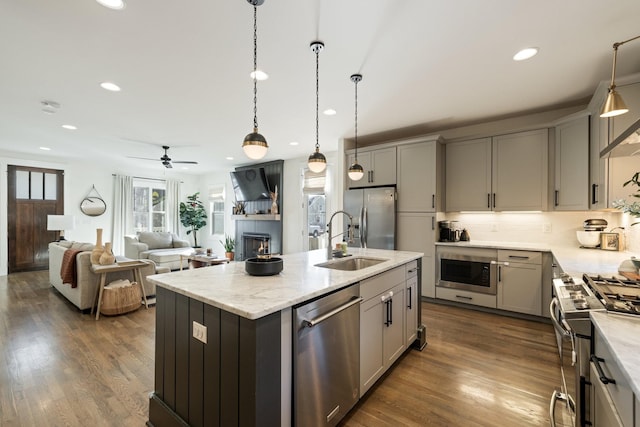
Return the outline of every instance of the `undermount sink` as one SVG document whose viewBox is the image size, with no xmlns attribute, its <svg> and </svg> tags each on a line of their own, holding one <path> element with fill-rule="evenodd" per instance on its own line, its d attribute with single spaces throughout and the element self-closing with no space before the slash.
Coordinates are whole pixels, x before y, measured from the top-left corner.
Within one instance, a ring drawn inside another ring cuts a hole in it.
<svg viewBox="0 0 640 427">
<path fill-rule="evenodd" d="M 319 267 L 347 271 L 353 271 L 358 270 L 376 265 L 385 261 L 388 259 L 373 258 L 365 257 L 355 257 L 336 261 L 330 261 L 315 265 Z"/>
</svg>

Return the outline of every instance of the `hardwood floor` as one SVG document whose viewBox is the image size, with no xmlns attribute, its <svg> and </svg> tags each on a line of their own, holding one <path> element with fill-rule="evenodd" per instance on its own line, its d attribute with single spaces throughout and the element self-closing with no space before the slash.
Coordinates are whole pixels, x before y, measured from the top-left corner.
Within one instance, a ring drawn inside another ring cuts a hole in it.
<svg viewBox="0 0 640 427">
<path fill-rule="evenodd" d="M 81 313 L 49 285 L 47 270 L 0 277 L 0 426 L 144 426 L 148 412 L 148 395 L 153 389 L 154 328 L 155 308 L 143 309 L 122 316 L 102 317 L 97 322 L 88 314 Z M 423 321 L 427 326 L 428 345 L 423 352 L 410 350 L 341 423 L 345 426 L 549 426 L 548 404 L 552 391 L 559 384 L 559 366 L 553 331 L 551 325 L 436 304 L 423 304 Z"/>
</svg>

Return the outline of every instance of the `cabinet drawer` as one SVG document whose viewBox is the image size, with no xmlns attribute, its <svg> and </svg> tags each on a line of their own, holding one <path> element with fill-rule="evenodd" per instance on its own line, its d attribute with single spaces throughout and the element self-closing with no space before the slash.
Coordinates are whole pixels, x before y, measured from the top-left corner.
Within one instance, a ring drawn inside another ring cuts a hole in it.
<svg viewBox="0 0 640 427">
<path fill-rule="evenodd" d="M 601 359 L 599 363 L 606 377 L 615 380 L 615 384 L 611 383 L 605 385 L 606 390 L 610 395 L 624 426 L 633 426 L 634 395 L 626 378 L 622 372 L 620 367 L 614 358 L 608 346 L 600 333 L 595 333 L 595 340 L 594 355 Z M 589 380 L 593 383 L 602 383 L 597 375 Z"/>
<path fill-rule="evenodd" d="M 513 250 L 498 250 L 498 260 L 501 262 L 513 262 L 522 263 L 535 264 L 542 265 L 542 253 L 540 252 L 527 251 Z"/>
<path fill-rule="evenodd" d="M 406 273 L 406 279 L 413 278 L 411 277 L 416 277 L 418 273 L 418 265 L 417 260 L 413 260 L 415 261 L 410 262 L 405 265 Z"/>
<path fill-rule="evenodd" d="M 469 291 L 446 288 L 436 286 L 436 298 L 459 302 L 481 306 L 492 308 L 497 308 L 497 300 L 496 295 L 481 294 Z"/>
<path fill-rule="evenodd" d="M 365 301 L 392 288 L 396 285 L 405 281 L 405 266 L 400 266 L 376 276 L 360 281 L 360 294 Z"/>
</svg>

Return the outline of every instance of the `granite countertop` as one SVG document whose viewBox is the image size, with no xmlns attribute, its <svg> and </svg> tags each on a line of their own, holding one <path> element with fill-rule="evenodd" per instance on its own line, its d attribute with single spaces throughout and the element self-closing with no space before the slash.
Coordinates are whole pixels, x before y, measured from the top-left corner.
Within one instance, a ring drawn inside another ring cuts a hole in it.
<svg viewBox="0 0 640 427">
<path fill-rule="evenodd" d="M 330 292 L 420 258 L 424 255 L 418 252 L 349 248 L 349 253 L 353 256 L 365 256 L 387 260 L 374 266 L 354 271 L 342 271 L 314 266 L 327 261 L 326 250 L 321 249 L 307 252 L 280 256 L 283 260 L 283 270 L 280 274 L 272 276 L 251 276 L 245 273 L 245 262 L 237 262 L 195 269 L 149 276 L 146 278 L 158 286 L 192 298 L 202 302 L 249 319 L 254 320 Z"/>
<path fill-rule="evenodd" d="M 640 396 L 640 343 L 634 338 L 640 336 L 640 320 L 627 315 L 599 312 L 590 312 L 590 316 L 593 324 L 601 333 L 612 352 L 613 356 L 619 364 L 623 373 L 629 382 L 631 388 L 636 396 Z"/>
</svg>

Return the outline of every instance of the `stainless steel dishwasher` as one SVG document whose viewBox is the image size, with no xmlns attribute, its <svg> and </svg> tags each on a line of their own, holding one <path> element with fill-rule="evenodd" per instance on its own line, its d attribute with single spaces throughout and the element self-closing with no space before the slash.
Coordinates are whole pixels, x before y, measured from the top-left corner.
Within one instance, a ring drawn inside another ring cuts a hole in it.
<svg viewBox="0 0 640 427">
<path fill-rule="evenodd" d="M 335 426 L 356 403 L 359 396 L 359 362 L 360 358 L 359 343 L 360 315 L 360 302 L 359 283 L 296 307 L 293 311 L 294 319 L 294 418 L 296 426 Z"/>
</svg>

